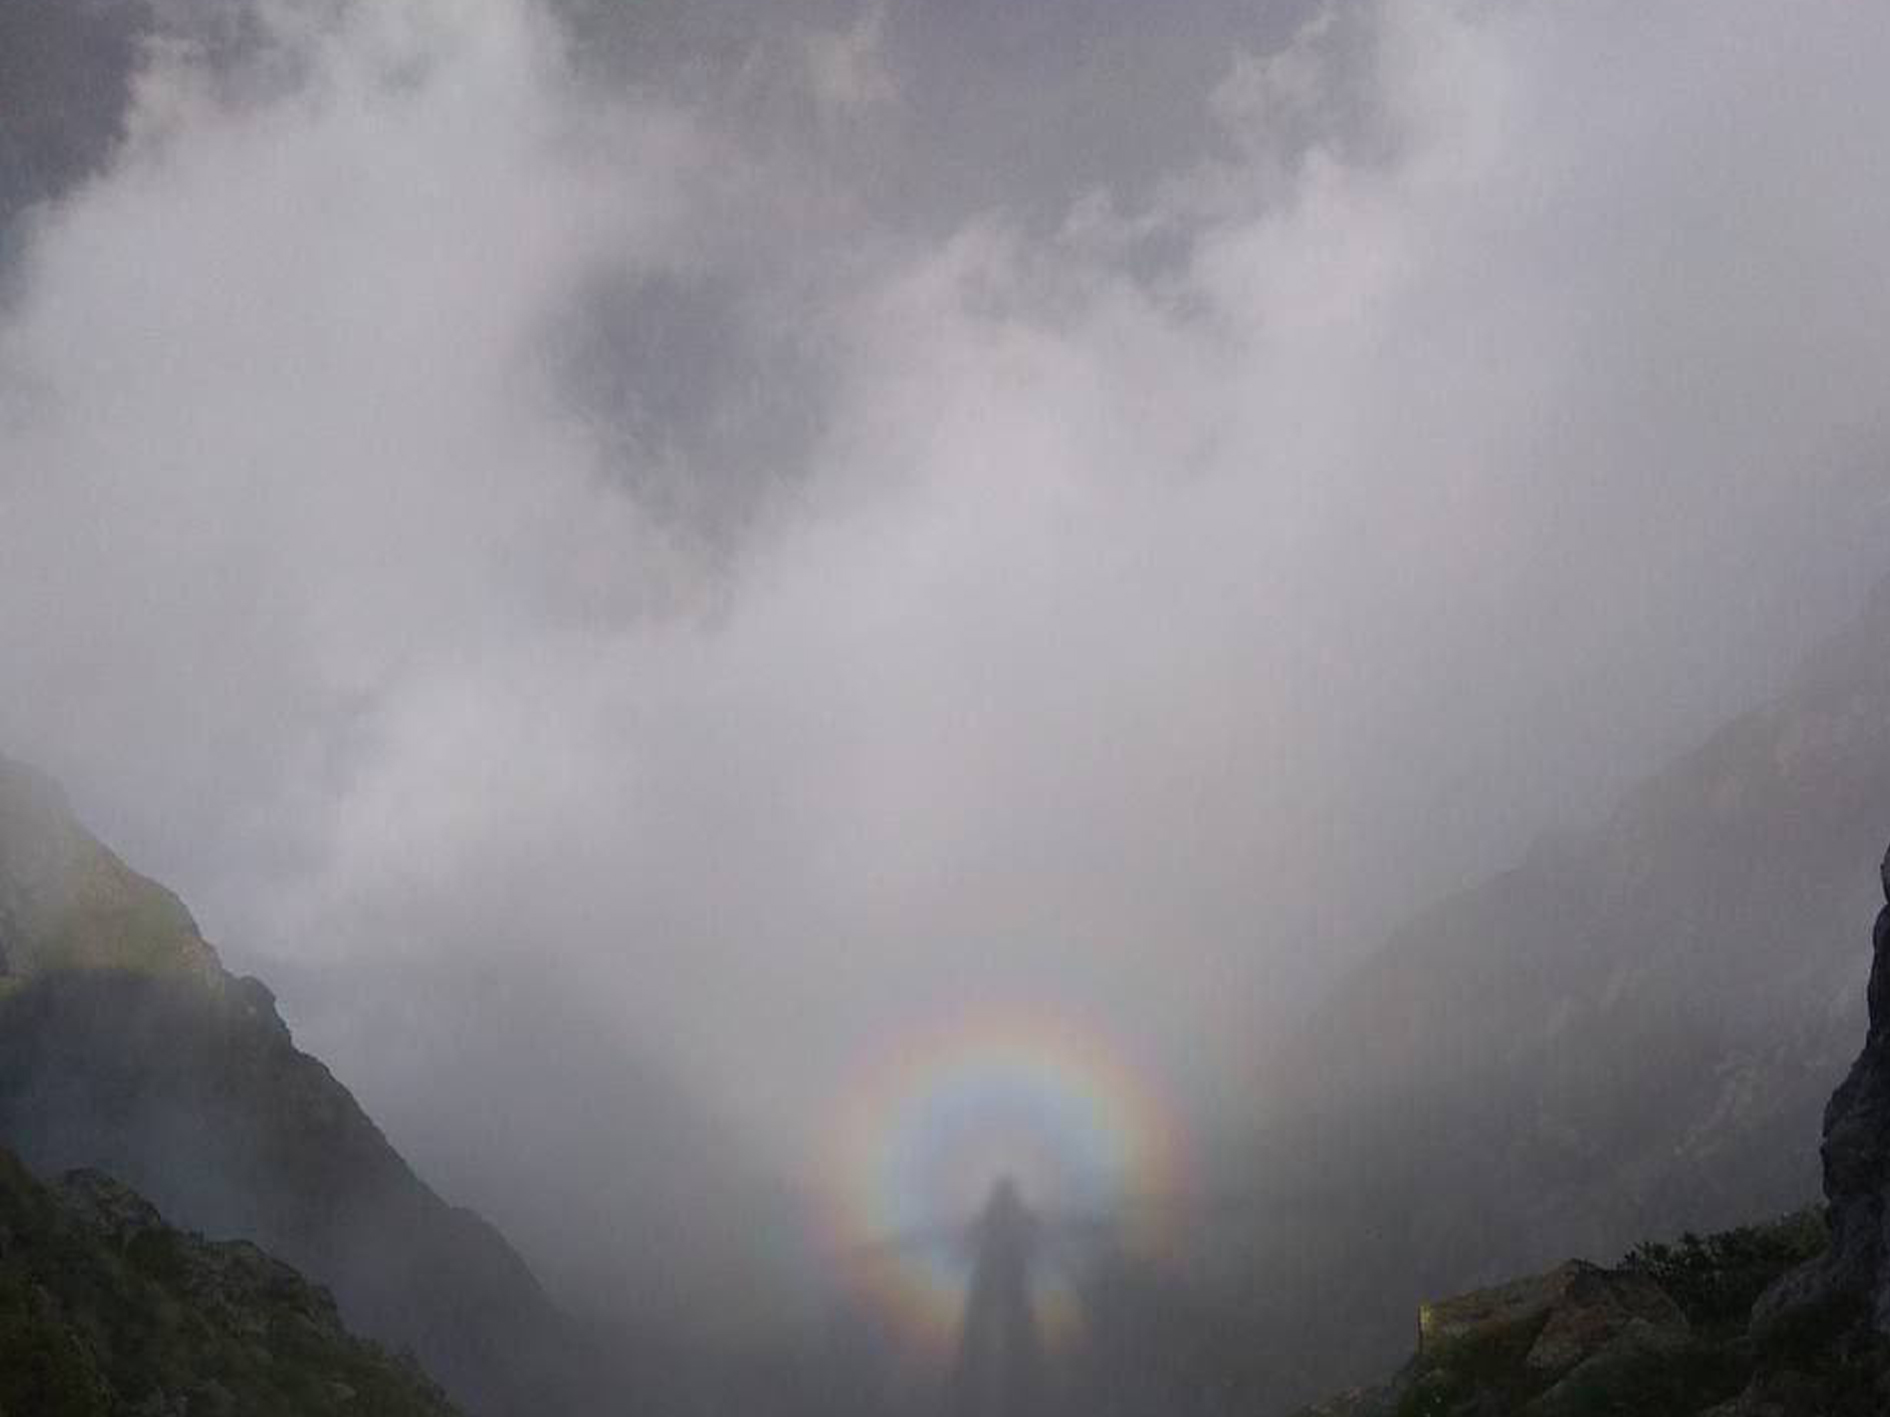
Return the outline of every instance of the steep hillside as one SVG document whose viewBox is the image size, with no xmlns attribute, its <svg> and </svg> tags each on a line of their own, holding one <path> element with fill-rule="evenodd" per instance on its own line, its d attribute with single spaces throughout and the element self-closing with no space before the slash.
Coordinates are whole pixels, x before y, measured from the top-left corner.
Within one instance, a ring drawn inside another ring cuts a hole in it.
<svg viewBox="0 0 1890 1417">
<path fill-rule="evenodd" d="M 1330 1389 L 1397 1360 L 1418 1299 L 1552 1264 L 1566 1253 L 1617 1254 L 1643 1235 L 1724 1228 L 1802 1205 L 1817 1192 L 1816 1120 L 1861 1031 L 1865 961 L 1855 927 L 1877 884 L 1868 866 L 1890 828 L 1890 591 L 1881 591 L 1853 629 L 1815 654 L 1775 704 L 1741 718 L 1636 790 L 1600 828 L 1539 844 L 1511 871 L 1415 919 L 1322 1006 L 1266 1069 L 1263 1125 L 1233 1179 L 1258 1201 L 1245 1229 L 1213 1231 L 1213 1253 L 1201 1259 L 1248 1314 L 1247 1328 L 1302 1390 Z M 1258 1271 L 1287 1279 L 1256 1294 L 1240 1276 Z"/>
<path fill-rule="evenodd" d="M 1890 1341 L 1857 1326 L 1854 1309 L 1830 1307 L 1788 1326 L 1753 1321 L 1752 1304 L 1827 1243 L 1821 1217 L 1807 1213 L 1763 1226 L 1639 1247 L 1620 1264 L 1606 1267 L 1573 1260 L 1550 1271 L 1426 1305 L 1419 1312 L 1419 1350 L 1390 1382 L 1325 1400 L 1302 1417 L 1874 1417 L 1890 1402 Z"/>
<path fill-rule="evenodd" d="M 41 1174 L 92 1166 L 124 1179 L 180 1224 L 212 1235 L 250 1239 L 332 1288 L 350 1325 L 391 1345 L 411 1349 L 467 1407 L 484 1412 L 534 1414 L 572 1409 L 589 1377 L 591 1358 L 515 1252 L 478 1216 L 448 1206 L 417 1178 L 325 1066 L 296 1049 L 266 986 L 227 975 L 176 898 L 130 870 L 75 823 L 54 786 L 24 768 L 0 760 L 0 1140 Z"/>
<path fill-rule="evenodd" d="M 1421 1307 L 1418 1353 L 1390 1383 L 1327 1402 L 1306 1417 L 1605 1417 L 1812 1417 L 1875 1417 L 1890 1408 L 1890 1252 L 1886 1252 L 1885 1221 L 1890 1212 L 1890 910 L 1887 905 L 1875 925 L 1865 1047 L 1825 1110 L 1822 1151 L 1826 1211 L 1711 1237 L 1640 1246 L 1616 1269 L 1573 1261 L 1545 1274 Z M 1881 871 L 1885 898 L 1890 901 L 1890 858 Z"/>
<path fill-rule="evenodd" d="M 213 1243 L 169 1227 L 144 1199 L 99 1172 L 72 1172 L 52 1187 L 39 1184 L 12 1156 L 0 1151 L 0 1412 L 28 1417 L 111 1417 L 115 1414 L 268 1413 L 275 1417 L 450 1417 L 455 1409 L 419 1369 L 346 1332 L 331 1297 L 249 1243 Z"/>
</svg>

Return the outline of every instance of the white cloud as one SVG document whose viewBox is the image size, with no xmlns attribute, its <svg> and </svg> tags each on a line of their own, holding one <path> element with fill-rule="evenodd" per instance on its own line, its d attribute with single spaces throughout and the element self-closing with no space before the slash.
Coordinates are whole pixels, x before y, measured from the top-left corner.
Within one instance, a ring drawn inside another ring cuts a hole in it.
<svg viewBox="0 0 1890 1417">
<path fill-rule="evenodd" d="M 298 40 L 307 82 L 264 100 L 221 97 L 173 55 L 148 76 L 135 137 L 111 172 L 46 217 L 0 358 L 0 650 L 22 689 L 0 705 L 0 740 L 57 768 L 130 851 L 180 885 L 241 959 L 276 953 L 366 972 L 392 956 L 547 961 L 774 1137 L 803 1131 L 860 1053 L 897 1020 L 997 991 L 1075 1001 L 1152 1047 L 1187 1087 L 1239 1076 L 1250 1040 L 1412 899 L 1481 867 L 1753 691 L 1869 572 L 1879 534 L 1852 475 L 1883 468 L 1890 213 L 1871 144 L 1884 125 L 1885 24 L 1859 10 L 1819 25 L 1761 4 L 1565 7 L 1388 2 L 1322 13 L 1285 52 L 1235 63 L 1216 105 L 1240 141 L 1175 173 L 1148 204 L 1105 195 L 1051 236 L 989 213 L 939 240 L 879 220 L 859 193 L 808 193 L 818 153 L 641 91 L 606 101 L 569 80 L 556 34 L 525 4 L 365 6 Z M 594 427 L 562 400 L 544 334 L 599 270 L 729 275 L 830 362 L 812 453 L 728 565 L 716 568 L 606 473 Z M 811 49 L 815 96 L 847 109 L 889 101 L 880 10 Z M 311 996 L 309 1041 L 349 1059 L 372 1099 L 378 1042 Z"/>
</svg>

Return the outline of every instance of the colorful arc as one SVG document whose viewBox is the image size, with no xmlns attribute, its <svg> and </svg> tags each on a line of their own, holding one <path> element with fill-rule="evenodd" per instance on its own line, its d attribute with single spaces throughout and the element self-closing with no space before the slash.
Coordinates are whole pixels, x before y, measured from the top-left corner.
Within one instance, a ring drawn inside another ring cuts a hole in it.
<svg viewBox="0 0 1890 1417">
<path fill-rule="evenodd" d="M 855 1256 L 853 1279 L 875 1308 L 915 1339 L 933 1348 L 948 1342 L 956 1326 L 969 1275 L 971 1222 L 998 1177 L 1013 1177 L 1028 1203 L 1050 1217 L 1108 1213 L 1122 1197 L 1175 1195 L 1181 1191 L 1182 1132 L 1174 1110 L 1101 1032 L 1058 1013 L 1012 1010 L 971 1015 L 952 1026 L 910 1036 L 862 1073 L 862 1081 L 844 1100 L 830 1150 L 830 1229 L 840 1253 Z M 1068 1301 L 1051 1287 L 1041 1296 L 1051 1328 L 1066 1327 Z M 914 1235 L 937 1237 L 932 1243 L 897 1243 Z"/>
</svg>

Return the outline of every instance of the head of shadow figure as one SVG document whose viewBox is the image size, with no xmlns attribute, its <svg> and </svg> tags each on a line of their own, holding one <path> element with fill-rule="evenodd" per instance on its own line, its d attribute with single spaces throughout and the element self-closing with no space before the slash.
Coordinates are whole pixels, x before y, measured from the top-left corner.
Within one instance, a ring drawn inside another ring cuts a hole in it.
<svg viewBox="0 0 1890 1417">
<path fill-rule="evenodd" d="M 1046 1397 L 1043 1342 L 1031 1296 L 1031 1277 L 1041 1240 L 1040 1223 L 1024 1203 L 1013 1180 L 1007 1177 L 997 1183 L 973 1231 L 974 1263 L 948 1395 L 949 1417 L 1041 1417 Z"/>
</svg>

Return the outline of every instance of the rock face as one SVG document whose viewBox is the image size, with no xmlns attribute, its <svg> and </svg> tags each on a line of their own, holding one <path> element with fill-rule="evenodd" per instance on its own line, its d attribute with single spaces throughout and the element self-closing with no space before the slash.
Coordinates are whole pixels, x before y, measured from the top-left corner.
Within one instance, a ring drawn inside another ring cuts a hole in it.
<svg viewBox="0 0 1890 1417">
<path fill-rule="evenodd" d="M 1866 1046 L 1825 1108 L 1822 1153 L 1827 1211 L 1709 1237 L 1686 1236 L 1678 1246 L 1641 1245 L 1615 1270 L 1573 1261 L 1545 1274 L 1421 1307 L 1419 1353 L 1390 1384 L 1331 1401 L 1303 1417 L 1487 1417 L 1498 1412 L 1540 1417 L 1652 1412 L 1705 1417 L 1877 1417 L 1890 1410 L 1890 903 L 1875 924 Z M 1879 871 L 1885 901 L 1890 902 L 1889 854 Z"/>
<path fill-rule="evenodd" d="M 1500 1372 L 1507 1397 L 1527 1400 L 1526 1412 L 1559 1412 L 1579 1393 L 1606 1381 L 1608 1375 L 1689 1346 L 1693 1340 L 1690 1320 L 1678 1304 L 1647 1274 L 1631 1267 L 1612 1270 L 1573 1260 L 1547 1273 L 1420 1307 L 1420 1349 L 1401 1395 L 1444 1412 L 1458 1409 L 1466 1393 Z"/>
<path fill-rule="evenodd" d="M 78 826 L 57 784 L 35 770 L 0 756 L 0 991 L 56 969 L 109 970 L 185 977 L 209 990 L 219 990 L 226 977 L 214 949 L 204 941 L 188 911 L 174 895 L 137 874 Z"/>
<path fill-rule="evenodd" d="M 1217 1226 L 1199 1264 L 1228 1249 L 1259 1255 L 1269 1273 L 1318 1276 L 1318 1283 L 1249 1287 L 1237 1272 L 1223 1284 L 1279 1389 L 1310 1397 L 1391 1367 L 1408 1351 L 1411 1313 L 1422 1299 L 1549 1268 L 1569 1254 L 1612 1255 L 1649 1236 L 1717 1231 L 1800 1207 L 1819 1195 L 1819 1115 L 1856 1055 L 1865 1009 L 1859 929 L 1883 900 L 1874 867 L 1890 834 L 1890 584 L 1852 628 L 1813 655 L 1772 704 L 1739 718 L 1627 794 L 1606 822 L 1534 845 L 1509 871 L 1416 917 L 1274 1050 L 1262 1068 L 1252 1158 L 1229 1170 L 1228 1187 L 1259 1198 L 1242 1237 Z"/>
<path fill-rule="evenodd" d="M 1706 1237 L 1688 1236 L 1677 1246 L 1643 1245 L 1616 1268 L 1571 1261 L 1549 1272 L 1422 1306 L 1419 1352 L 1387 1386 L 1355 1392 L 1308 1410 L 1300 1417 L 1638 1417 L 1809 1417 L 1880 1417 L 1869 1371 L 1820 1332 L 1787 1354 L 1751 1342 L 1745 1321 L 1756 1294 L 1824 1247 L 1827 1232 L 1817 1212 L 1803 1212 L 1773 1224 Z M 1803 1402 L 1773 1400 L 1780 1392 L 1796 1392 Z"/>
<path fill-rule="evenodd" d="M 1582 1261 L 1572 1261 L 1549 1273 L 1420 1307 L 1420 1354 L 1505 1331 L 1535 1330 L 1523 1360 L 1529 1368 L 1546 1372 L 1564 1372 L 1628 1335 L 1686 1335 L 1689 1323 L 1677 1304 L 1651 1278 L 1633 1271 L 1612 1272 Z"/>
<path fill-rule="evenodd" d="M 1890 904 L 1886 904 L 1874 925 L 1872 966 L 1868 988 L 1868 1030 L 1864 1048 L 1825 1108 L 1822 1159 L 1832 1241 L 1826 1255 L 1781 1280 L 1759 1300 L 1753 1318 L 1756 1332 L 1775 1332 L 1811 1323 L 1840 1321 L 1842 1313 L 1861 1311 L 1878 1336 L 1890 1337 Z M 1890 854 L 1880 869 L 1885 898 L 1890 903 Z"/>
<path fill-rule="evenodd" d="M 1873 966 L 1868 990 L 1869 1030 L 1863 1051 L 1826 1108 L 1822 1152 L 1826 1195 L 1830 1206 L 1832 1246 L 1821 1280 L 1829 1289 L 1865 1300 L 1877 1332 L 1890 1334 L 1890 904 L 1886 906 L 1875 924 Z M 1886 899 L 1890 902 L 1890 856 L 1886 856 L 1882 870 Z"/>
<path fill-rule="evenodd" d="M 129 869 L 74 821 L 55 787 L 36 774 L 0 758 L 0 1141 L 42 1176 L 91 1167 L 124 1179 L 181 1225 L 215 1236 L 252 1241 L 332 1289 L 350 1326 L 395 1348 L 412 1350 L 464 1407 L 484 1414 L 532 1414 L 580 1411 L 598 1377 L 597 1359 L 499 1233 L 471 1212 L 449 1206 L 417 1177 L 325 1065 L 297 1049 L 266 985 L 227 974 L 177 897 Z"/>
<path fill-rule="evenodd" d="M 12 1156 L 0 1151 L 0 1411 L 37 1417 L 101 1417 L 124 1412 L 156 1417 L 265 1413 L 296 1417 L 375 1413 L 380 1417 L 451 1417 L 455 1409 L 421 1370 L 346 1332 L 332 1296 L 247 1242 L 212 1243 L 170 1227 L 144 1198 L 98 1172 L 73 1172 L 51 1187 L 38 1183 Z"/>
</svg>

